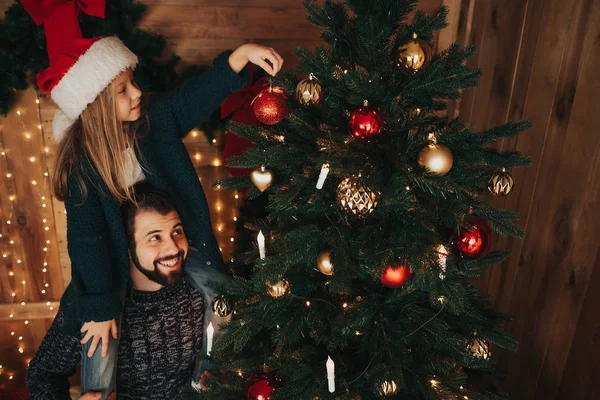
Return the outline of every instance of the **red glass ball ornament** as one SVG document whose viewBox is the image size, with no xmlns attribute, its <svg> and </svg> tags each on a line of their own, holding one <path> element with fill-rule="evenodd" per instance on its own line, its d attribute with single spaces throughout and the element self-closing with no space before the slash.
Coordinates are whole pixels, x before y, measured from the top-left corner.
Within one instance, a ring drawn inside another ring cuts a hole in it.
<svg viewBox="0 0 600 400">
<path fill-rule="evenodd" d="M 247 400 L 267 400 L 272 399 L 270 395 L 275 389 L 271 384 L 267 378 L 263 377 L 254 380 L 247 388 L 246 397 Z"/>
<path fill-rule="evenodd" d="M 454 253 L 458 256 L 464 259 L 473 259 L 478 258 L 486 254 L 490 249 L 492 242 L 492 234 L 489 225 L 481 218 L 475 215 L 469 215 L 464 219 L 473 227 L 469 228 L 461 227 L 458 235 L 455 236 L 451 241 L 451 243 Z"/>
<path fill-rule="evenodd" d="M 411 271 L 410 267 L 406 266 L 394 266 L 388 265 L 380 279 L 383 285 L 390 288 L 398 288 L 404 285 L 408 281 L 411 276 Z"/>
<path fill-rule="evenodd" d="M 269 125 L 277 124 L 285 118 L 287 114 L 287 108 L 283 89 L 276 87 L 269 87 L 260 92 L 253 101 L 253 110 L 257 119 L 264 124 Z"/>
<path fill-rule="evenodd" d="M 383 128 L 383 120 L 378 112 L 368 107 L 368 101 L 365 99 L 363 106 L 354 111 L 351 117 L 349 124 L 350 130 L 353 136 L 359 139 L 369 140 L 379 135 Z"/>
</svg>

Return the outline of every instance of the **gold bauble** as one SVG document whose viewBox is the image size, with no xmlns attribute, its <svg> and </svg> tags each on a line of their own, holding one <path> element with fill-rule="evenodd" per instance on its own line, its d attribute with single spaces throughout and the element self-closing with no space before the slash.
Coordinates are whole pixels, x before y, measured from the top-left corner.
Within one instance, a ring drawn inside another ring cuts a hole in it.
<svg viewBox="0 0 600 400">
<path fill-rule="evenodd" d="M 223 295 L 215 297 L 212 303 L 212 309 L 215 315 L 222 317 L 226 317 L 232 313 L 233 309 L 233 305 L 230 299 Z"/>
<path fill-rule="evenodd" d="M 274 284 L 267 283 L 266 286 L 266 290 L 269 295 L 274 298 L 278 298 L 283 296 L 287 294 L 289 292 L 290 286 L 289 282 L 285 279 L 281 279 L 281 280 Z"/>
<path fill-rule="evenodd" d="M 352 176 L 345 179 L 338 185 L 336 198 L 340 208 L 359 217 L 363 217 L 371 213 L 378 204 L 379 192 L 374 191 L 363 185 L 360 181 L 360 176 Z"/>
<path fill-rule="evenodd" d="M 330 276 L 334 274 L 334 267 L 330 259 L 331 253 L 330 251 L 323 251 L 318 255 L 316 263 L 318 270 L 325 275 Z"/>
<path fill-rule="evenodd" d="M 388 396 L 392 396 L 396 395 L 398 391 L 397 384 L 392 380 L 385 380 L 381 385 L 379 389 L 379 395 L 384 397 Z"/>
<path fill-rule="evenodd" d="M 412 39 L 400 46 L 397 51 L 397 64 L 406 74 L 413 74 L 419 71 L 428 65 L 432 58 L 433 53 L 430 45 L 425 41 L 418 39 L 417 34 L 413 34 Z"/>
<path fill-rule="evenodd" d="M 501 172 L 493 174 L 488 181 L 488 190 L 496 196 L 506 196 L 512 191 L 514 184 L 514 180 L 511 174 L 507 172 L 504 168 Z"/>
<path fill-rule="evenodd" d="M 446 175 L 451 170 L 453 163 L 453 156 L 451 151 L 447 146 L 437 143 L 431 143 L 419 152 L 418 160 L 418 164 L 427 168 L 431 174 L 438 176 Z"/>
<path fill-rule="evenodd" d="M 475 338 L 467 344 L 466 349 L 475 357 L 480 359 L 489 360 L 492 354 L 489 344 L 484 340 L 480 338 Z"/>
<path fill-rule="evenodd" d="M 254 170 L 253 170 L 250 176 L 252 181 L 257 188 L 262 192 L 268 188 L 272 184 L 273 178 L 273 174 L 263 166 Z"/>
<path fill-rule="evenodd" d="M 296 96 L 299 102 L 303 105 L 311 105 L 316 104 L 320 102 L 322 93 L 322 89 L 320 84 L 317 78 L 311 73 L 308 78 L 303 80 L 298 83 L 296 90 Z"/>
</svg>

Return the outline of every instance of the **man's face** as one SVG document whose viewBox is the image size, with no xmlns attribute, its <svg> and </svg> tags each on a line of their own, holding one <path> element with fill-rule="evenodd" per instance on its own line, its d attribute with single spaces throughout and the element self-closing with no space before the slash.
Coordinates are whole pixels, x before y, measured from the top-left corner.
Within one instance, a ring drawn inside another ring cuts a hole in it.
<svg viewBox="0 0 600 400">
<path fill-rule="evenodd" d="M 132 260 L 139 271 L 151 280 L 163 286 L 176 283 L 183 278 L 184 264 L 188 250 L 188 242 L 183 229 L 181 221 L 177 212 L 172 211 L 164 215 L 154 211 L 140 211 L 135 217 L 135 227 L 134 232 L 135 248 L 130 250 Z"/>
</svg>

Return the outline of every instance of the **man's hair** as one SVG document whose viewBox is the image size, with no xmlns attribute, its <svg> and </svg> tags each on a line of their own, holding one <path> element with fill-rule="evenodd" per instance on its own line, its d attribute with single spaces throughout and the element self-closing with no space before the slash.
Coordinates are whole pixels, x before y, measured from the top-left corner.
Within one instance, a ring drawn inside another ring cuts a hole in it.
<svg viewBox="0 0 600 400">
<path fill-rule="evenodd" d="M 135 248 L 135 218 L 138 213 L 146 211 L 152 211 L 164 216 L 172 211 L 177 211 L 169 195 L 165 192 L 145 182 L 141 182 L 136 184 L 132 187 L 133 191 L 134 202 L 126 202 L 121 208 L 123 219 L 127 233 L 128 240 L 130 248 Z"/>
</svg>

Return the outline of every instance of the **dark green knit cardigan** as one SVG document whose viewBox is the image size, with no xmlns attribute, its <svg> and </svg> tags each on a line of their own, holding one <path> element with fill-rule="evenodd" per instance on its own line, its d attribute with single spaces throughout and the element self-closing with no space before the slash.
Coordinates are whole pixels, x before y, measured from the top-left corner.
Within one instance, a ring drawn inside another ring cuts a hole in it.
<svg viewBox="0 0 600 400">
<path fill-rule="evenodd" d="M 224 265 L 212 228 L 207 201 L 192 162 L 181 139 L 203 119 L 215 110 L 230 92 L 238 90 L 247 84 L 249 76 L 247 67 L 238 75 L 229 67 L 228 58 L 232 51 L 226 51 L 218 56 L 206 72 L 185 82 L 178 88 L 169 92 L 151 95 L 147 109 L 149 126 L 140 128 L 139 132 L 148 132 L 139 138 L 139 151 L 137 155 L 145 172 L 147 182 L 169 193 L 179 213 L 191 246 L 198 248 L 206 264 Z M 71 261 L 72 279 L 61 300 L 61 306 L 67 310 L 65 326 L 66 333 L 77 334 L 82 324 L 88 321 L 106 321 L 116 317 L 121 313 L 120 292 L 129 278 L 129 263 L 127 238 L 120 212 L 120 205 L 109 193 L 108 189 L 94 170 L 86 172 L 85 182 L 88 190 L 87 198 L 84 202 L 81 190 L 73 175 L 69 180 L 69 195 L 65 202 L 67 213 L 67 231 L 68 251 Z"/>
</svg>

